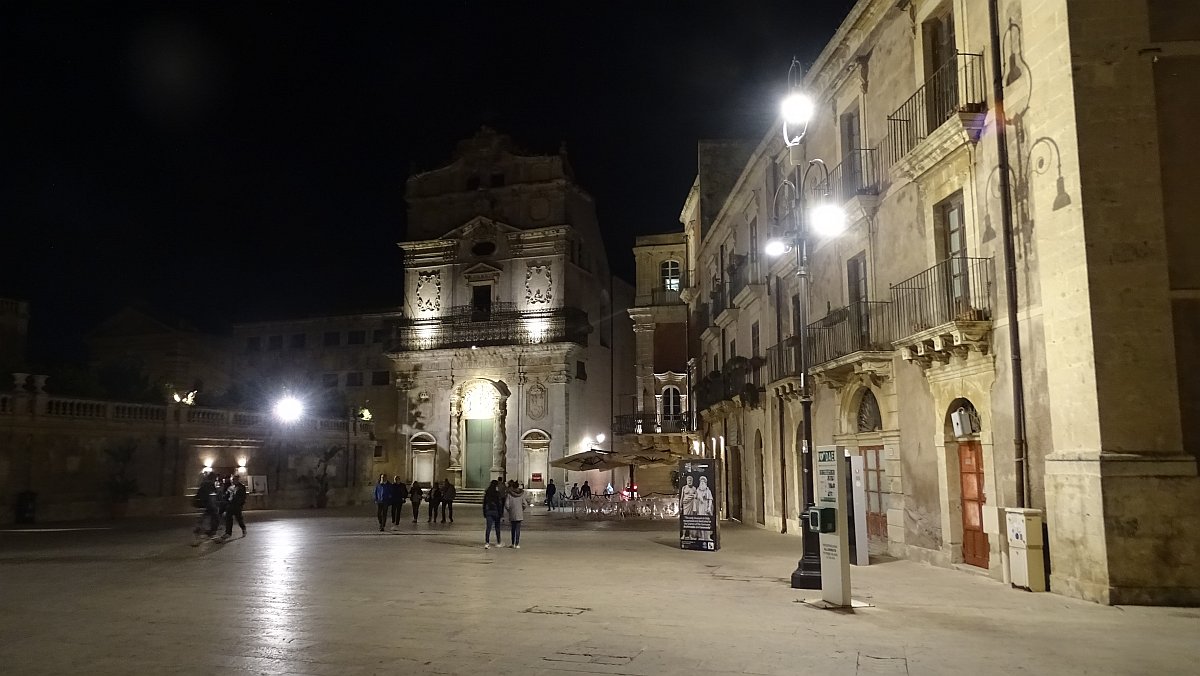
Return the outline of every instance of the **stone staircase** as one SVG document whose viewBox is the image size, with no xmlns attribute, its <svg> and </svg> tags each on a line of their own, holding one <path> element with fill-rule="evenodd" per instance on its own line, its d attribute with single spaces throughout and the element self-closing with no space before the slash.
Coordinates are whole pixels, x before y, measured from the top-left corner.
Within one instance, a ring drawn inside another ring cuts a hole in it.
<svg viewBox="0 0 1200 676">
<path fill-rule="evenodd" d="M 478 504 L 482 504 L 485 490 L 477 488 L 456 488 L 454 503 Z"/>
</svg>

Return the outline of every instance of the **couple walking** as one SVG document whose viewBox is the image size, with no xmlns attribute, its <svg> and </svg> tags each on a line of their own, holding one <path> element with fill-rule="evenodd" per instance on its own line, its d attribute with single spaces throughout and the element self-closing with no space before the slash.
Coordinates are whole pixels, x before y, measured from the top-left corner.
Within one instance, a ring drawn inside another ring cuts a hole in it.
<svg viewBox="0 0 1200 676">
<path fill-rule="evenodd" d="M 509 481 L 505 487 L 501 487 L 498 480 L 492 480 L 484 495 L 483 504 L 483 512 L 486 520 L 485 539 L 485 550 L 491 547 L 491 533 L 494 527 L 496 534 L 496 546 L 502 546 L 500 525 L 502 518 L 507 518 L 510 524 L 510 546 L 519 550 L 521 530 L 525 508 L 530 506 L 524 491 L 515 480 Z"/>
</svg>

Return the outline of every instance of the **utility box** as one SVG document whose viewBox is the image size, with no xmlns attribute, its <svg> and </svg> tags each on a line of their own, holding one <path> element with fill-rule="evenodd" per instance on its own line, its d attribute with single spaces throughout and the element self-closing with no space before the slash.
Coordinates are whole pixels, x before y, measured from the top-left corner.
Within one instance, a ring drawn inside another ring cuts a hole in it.
<svg viewBox="0 0 1200 676">
<path fill-rule="evenodd" d="M 807 513 L 809 531 L 816 533 L 832 533 L 837 532 L 836 524 L 837 520 L 837 514 L 836 509 L 824 507 L 811 507 Z"/>
<path fill-rule="evenodd" d="M 1043 556 L 1044 542 L 1042 532 L 1043 519 L 1041 510 L 1017 508 L 1006 508 L 1007 532 L 1012 586 L 1035 592 L 1046 592 L 1046 575 Z"/>
</svg>

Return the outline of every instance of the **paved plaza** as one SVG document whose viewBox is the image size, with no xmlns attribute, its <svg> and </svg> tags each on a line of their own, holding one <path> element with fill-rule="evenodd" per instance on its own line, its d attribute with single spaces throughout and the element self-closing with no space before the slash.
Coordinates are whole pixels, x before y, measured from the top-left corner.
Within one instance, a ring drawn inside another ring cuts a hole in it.
<svg viewBox="0 0 1200 676">
<path fill-rule="evenodd" d="M 485 674 L 825 674 L 1195 674 L 1200 653 L 1200 609 L 1102 607 L 1054 595 L 1019 592 L 977 575 L 898 560 L 853 569 L 855 596 L 876 606 L 850 613 L 817 610 L 798 602 L 814 593 L 789 588 L 787 581 L 799 551 L 799 539 L 735 525 L 723 529 L 723 550 L 712 554 L 676 549 L 672 522 L 583 522 L 538 511 L 527 520 L 521 549 L 482 549 L 482 521 L 476 506 L 460 505 L 455 525 L 404 522 L 399 532 L 378 533 L 373 506 L 340 510 L 248 513 L 249 537 L 192 548 L 186 518 L 39 526 L 31 532 L 0 531 L 0 663 L 5 674 Z"/>
</svg>

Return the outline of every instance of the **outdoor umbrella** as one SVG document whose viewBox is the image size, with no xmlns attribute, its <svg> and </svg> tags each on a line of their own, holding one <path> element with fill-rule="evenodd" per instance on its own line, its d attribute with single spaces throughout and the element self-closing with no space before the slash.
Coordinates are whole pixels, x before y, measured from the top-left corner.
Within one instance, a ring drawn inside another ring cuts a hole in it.
<svg viewBox="0 0 1200 676">
<path fill-rule="evenodd" d="M 561 458 L 550 463 L 553 467 L 562 468 L 572 471 L 605 470 L 627 466 L 629 463 L 616 457 L 616 454 L 600 451 L 594 449 Z"/>
</svg>

